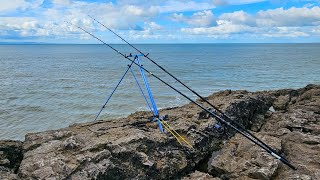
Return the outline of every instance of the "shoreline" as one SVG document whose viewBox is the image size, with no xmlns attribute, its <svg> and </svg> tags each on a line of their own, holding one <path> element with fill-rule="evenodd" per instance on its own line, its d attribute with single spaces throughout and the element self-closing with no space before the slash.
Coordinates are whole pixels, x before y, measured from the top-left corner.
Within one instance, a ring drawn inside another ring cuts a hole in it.
<svg viewBox="0 0 320 180">
<path fill-rule="evenodd" d="M 114 121 L 102 121 L 74 124 L 62 129 L 27 134 L 24 141 L 0 140 L 0 149 L 3 153 L 0 160 L 0 177 L 4 179 L 14 179 L 35 178 L 39 179 L 54 178 L 89 178 L 130 179 L 134 178 L 143 179 L 148 177 L 152 179 L 183 178 L 196 177 L 195 173 L 214 178 L 265 177 L 289 178 L 288 172 L 298 175 L 302 175 L 313 177 L 320 176 L 312 169 L 318 169 L 317 165 L 308 165 L 309 173 L 301 168 L 307 160 L 316 161 L 317 154 L 304 153 L 303 157 L 296 157 L 296 146 L 307 146 L 318 143 L 320 130 L 318 109 L 320 105 L 320 85 L 310 85 L 296 90 L 291 89 L 251 92 L 240 90 L 236 91 L 226 90 L 215 93 L 207 97 L 209 101 L 233 118 L 240 119 L 239 123 L 256 134 L 288 157 L 298 168 L 298 172 L 293 172 L 282 164 L 267 155 L 263 155 L 264 159 L 258 158 L 263 152 L 257 147 L 247 149 L 245 148 L 253 146 L 245 139 L 231 131 L 225 134 L 210 133 L 215 131 L 211 125 L 216 121 L 190 103 L 182 106 L 162 109 L 160 113 L 169 115 L 168 123 L 194 146 L 195 150 L 191 150 L 185 145 L 181 145 L 168 133 L 161 134 L 156 123 L 147 121 L 150 114 L 143 112 L 135 112 L 127 117 L 118 119 Z M 238 153 L 238 158 L 227 156 L 235 145 L 239 146 Z M 242 163 L 249 160 L 254 167 L 239 174 L 238 170 L 249 165 Z M 209 162 L 204 160 L 210 156 L 210 162 L 205 169 L 200 168 Z M 239 164 L 233 169 L 229 169 L 228 164 Z M 275 112 L 268 111 L 271 106 L 275 108 Z M 261 172 L 261 169 L 267 169 L 267 172 Z M 262 160 L 268 162 L 261 165 Z M 309 138 L 308 142 L 302 138 Z M 311 137 L 308 133 L 315 134 Z M 256 158 L 251 159 L 254 154 Z M 294 121 L 289 121 L 294 117 Z"/>
</svg>

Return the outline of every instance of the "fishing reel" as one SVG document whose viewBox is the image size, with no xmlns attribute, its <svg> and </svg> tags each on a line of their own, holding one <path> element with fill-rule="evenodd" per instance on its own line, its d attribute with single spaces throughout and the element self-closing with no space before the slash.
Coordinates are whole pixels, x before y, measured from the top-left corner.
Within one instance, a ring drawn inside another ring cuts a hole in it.
<svg viewBox="0 0 320 180">
<path fill-rule="evenodd" d="M 164 130 L 163 125 L 161 121 L 165 121 L 168 120 L 168 115 L 167 115 L 160 117 L 158 115 L 156 116 L 151 116 L 147 119 L 152 122 L 157 122 L 159 128 L 161 133 L 164 133 L 165 132 L 165 128 Z"/>
<path fill-rule="evenodd" d="M 214 131 L 218 133 L 220 135 L 226 134 L 225 133 L 225 128 L 218 123 L 215 123 L 213 126 Z"/>
<path fill-rule="evenodd" d="M 165 121 L 169 119 L 169 118 L 168 114 L 165 115 L 161 117 L 157 116 L 152 116 L 148 117 L 148 120 L 152 122 L 156 122 L 158 119 L 163 120 Z"/>
</svg>

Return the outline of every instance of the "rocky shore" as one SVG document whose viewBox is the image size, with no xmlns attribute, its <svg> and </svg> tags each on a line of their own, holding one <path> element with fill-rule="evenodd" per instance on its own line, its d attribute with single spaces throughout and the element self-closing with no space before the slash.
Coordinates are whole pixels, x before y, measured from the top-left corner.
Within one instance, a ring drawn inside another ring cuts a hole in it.
<svg viewBox="0 0 320 180">
<path fill-rule="evenodd" d="M 167 123 L 192 144 L 194 149 L 179 144 L 170 133 L 160 133 L 156 123 L 150 122 L 147 118 L 152 114 L 145 112 L 137 112 L 125 118 L 108 121 L 99 121 L 72 125 L 63 129 L 27 134 L 24 142 L 16 141 L 0 141 L 0 179 L 133 179 L 200 179 L 204 180 L 235 179 L 292 179 L 315 180 L 320 179 L 320 85 L 309 85 L 300 89 L 289 89 L 270 91 L 253 92 L 228 90 L 216 93 L 206 98 L 284 156 L 298 168 L 295 172 L 240 135 L 227 129 L 223 132 L 219 132 L 212 126 L 216 121 L 191 103 L 180 107 L 162 109 L 160 115 L 168 115 Z"/>
</svg>

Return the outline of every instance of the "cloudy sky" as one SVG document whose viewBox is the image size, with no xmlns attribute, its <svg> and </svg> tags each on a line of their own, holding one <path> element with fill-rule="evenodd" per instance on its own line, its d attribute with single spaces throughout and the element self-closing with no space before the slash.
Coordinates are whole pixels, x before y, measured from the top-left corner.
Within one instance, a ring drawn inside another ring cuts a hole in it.
<svg viewBox="0 0 320 180">
<path fill-rule="evenodd" d="M 320 0 L 193 0 L 114 0 L 110 1 L 102 0 L 0 0 L 0 42 L 13 42 L 17 43 L 30 42 L 55 43 L 100 43 L 73 26 L 64 21 L 68 21 L 89 30 L 109 43 L 119 43 L 116 37 L 87 16 L 91 15 L 129 40 L 134 43 L 197 43 L 262 42 L 320 42 Z"/>
</svg>

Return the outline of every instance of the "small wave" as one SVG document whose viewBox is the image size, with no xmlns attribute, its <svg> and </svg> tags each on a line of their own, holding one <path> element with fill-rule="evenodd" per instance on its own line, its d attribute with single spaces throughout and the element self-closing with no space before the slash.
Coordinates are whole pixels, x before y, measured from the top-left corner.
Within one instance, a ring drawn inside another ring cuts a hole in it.
<svg viewBox="0 0 320 180">
<path fill-rule="evenodd" d="M 9 101 L 13 101 L 19 99 L 19 97 L 13 96 L 14 97 L 9 97 L 8 99 Z"/>
<path fill-rule="evenodd" d="M 36 106 L 27 105 L 19 107 L 15 110 L 22 111 L 37 112 L 47 112 L 40 106 Z"/>
<path fill-rule="evenodd" d="M 75 87 L 70 86 L 66 86 L 61 88 L 66 89 L 71 89 Z"/>
</svg>

